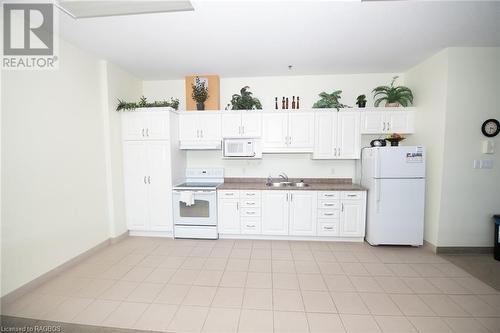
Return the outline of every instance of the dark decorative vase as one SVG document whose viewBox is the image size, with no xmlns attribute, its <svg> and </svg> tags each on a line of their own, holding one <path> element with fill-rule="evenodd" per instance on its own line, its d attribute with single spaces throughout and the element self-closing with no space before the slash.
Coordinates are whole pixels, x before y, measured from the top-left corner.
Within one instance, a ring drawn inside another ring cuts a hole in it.
<svg viewBox="0 0 500 333">
<path fill-rule="evenodd" d="M 204 102 L 198 102 L 196 103 L 197 109 L 198 110 L 205 110 L 205 107 Z"/>
<path fill-rule="evenodd" d="M 358 105 L 360 109 L 361 108 L 365 108 L 366 106 L 366 101 L 360 101 Z"/>
</svg>

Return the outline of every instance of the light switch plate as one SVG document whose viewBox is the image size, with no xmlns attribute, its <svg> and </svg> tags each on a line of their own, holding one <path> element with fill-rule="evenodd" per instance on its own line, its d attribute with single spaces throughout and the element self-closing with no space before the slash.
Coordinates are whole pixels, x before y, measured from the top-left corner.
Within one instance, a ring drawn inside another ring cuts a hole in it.
<svg viewBox="0 0 500 333">
<path fill-rule="evenodd" d="M 495 143 L 494 141 L 490 140 L 484 140 L 482 143 L 482 153 L 485 154 L 492 154 L 494 153 Z"/>
<path fill-rule="evenodd" d="M 480 160 L 474 160 L 473 163 L 473 168 L 475 169 L 479 169 L 480 167 Z"/>
</svg>

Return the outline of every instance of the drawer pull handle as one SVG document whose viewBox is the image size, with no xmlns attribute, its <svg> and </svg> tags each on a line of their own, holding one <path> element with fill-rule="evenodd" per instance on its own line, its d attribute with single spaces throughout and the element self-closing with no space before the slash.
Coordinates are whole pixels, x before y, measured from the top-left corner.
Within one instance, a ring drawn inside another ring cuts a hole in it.
<svg viewBox="0 0 500 333">
<path fill-rule="evenodd" d="M 255 205 L 255 203 L 253 202 L 246 202 L 247 205 Z"/>
<path fill-rule="evenodd" d="M 334 206 L 334 204 L 329 204 L 325 203 L 324 206 Z"/>
<path fill-rule="evenodd" d="M 358 195 L 356 194 L 349 194 L 346 196 L 350 197 L 354 197 Z"/>
<path fill-rule="evenodd" d="M 332 213 L 324 213 L 325 216 L 331 216 L 335 214 Z"/>
<path fill-rule="evenodd" d="M 250 228 L 254 228 L 257 226 L 253 225 L 246 225 L 246 227 Z"/>
<path fill-rule="evenodd" d="M 232 196 L 235 194 L 233 193 L 225 193 L 226 196 Z"/>
<path fill-rule="evenodd" d="M 247 211 L 246 214 L 251 215 L 255 214 L 255 212 L 249 211 Z"/>
<path fill-rule="evenodd" d="M 332 197 L 336 195 L 334 194 L 324 194 L 324 196 L 328 197 Z"/>
<path fill-rule="evenodd" d="M 324 227 L 325 230 L 333 230 L 333 227 Z"/>
<path fill-rule="evenodd" d="M 254 193 L 246 193 L 246 196 L 253 196 L 256 194 Z"/>
</svg>

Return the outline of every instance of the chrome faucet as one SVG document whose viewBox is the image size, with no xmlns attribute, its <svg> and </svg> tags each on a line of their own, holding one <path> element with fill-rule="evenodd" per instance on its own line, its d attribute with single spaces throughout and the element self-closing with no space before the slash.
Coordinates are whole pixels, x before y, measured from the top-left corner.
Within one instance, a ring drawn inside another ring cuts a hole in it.
<svg viewBox="0 0 500 333">
<path fill-rule="evenodd" d="M 285 182 L 289 182 L 289 178 L 286 173 L 283 172 L 279 174 L 279 177 L 283 179 Z"/>
</svg>

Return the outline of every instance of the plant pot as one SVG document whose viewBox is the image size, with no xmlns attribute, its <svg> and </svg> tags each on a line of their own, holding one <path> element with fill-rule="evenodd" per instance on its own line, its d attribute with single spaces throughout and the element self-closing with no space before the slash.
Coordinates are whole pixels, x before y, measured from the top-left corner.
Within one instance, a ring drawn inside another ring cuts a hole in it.
<svg viewBox="0 0 500 333">
<path fill-rule="evenodd" d="M 205 110 L 205 107 L 204 102 L 197 102 L 196 104 L 197 110 Z"/>
<path fill-rule="evenodd" d="M 388 102 L 384 105 L 387 107 L 397 107 L 401 106 L 399 102 L 388 103 Z"/>
<path fill-rule="evenodd" d="M 390 142 L 390 145 L 393 146 L 399 146 L 399 142 L 403 140 L 401 139 L 384 139 L 389 142 Z"/>
<path fill-rule="evenodd" d="M 359 101 L 355 104 L 357 104 L 359 108 L 365 108 L 366 106 L 366 101 Z"/>
</svg>

